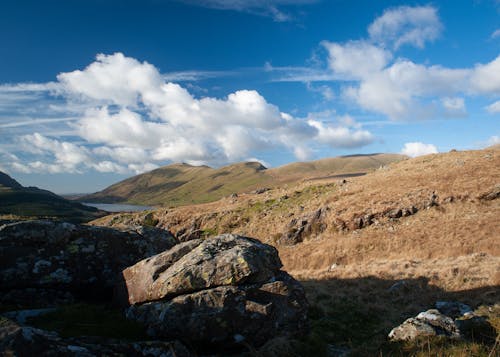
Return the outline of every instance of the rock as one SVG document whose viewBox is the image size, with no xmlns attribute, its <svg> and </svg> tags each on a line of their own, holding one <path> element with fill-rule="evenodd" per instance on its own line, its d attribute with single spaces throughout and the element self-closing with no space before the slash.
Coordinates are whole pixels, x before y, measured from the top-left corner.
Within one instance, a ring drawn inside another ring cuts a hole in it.
<svg viewBox="0 0 500 357">
<path fill-rule="evenodd" d="M 307 303 L 302 286 L 287 274 L 282 272 L 275 277 L 263 283 L 220 286 L 176 297 L 172 299 L 131 306 L 127 311 L 127 318 L 136 320 L 146 325 L 150 335 L 156 338 L 178 339 L 201 348 L 206 347 L 239 345 L 244 342 L 249 343 L 253 346 L 260 346 L 270 339 L 277 336 L 286 336 L 291 337 L 303 335 L 307 330 Z"/>
<path fill-rule="evenodd" d="M 123 271 L 123 276 L 129 303 L 133 304 L 173 297 L 177 295 L 195 292 L 204 289 L 225 285 L 260 282 L 267 281 L 277 273 L 282 265 L 275 248 L 260 242 L 254 239 L 230 234 L 227 234 L 204 240 L 199 239 L 182 243 L 169 250 L 139 262 Z"/>
<path fill-rule="evenodd" d="M 265 187 L 263 188 L 259 188 L 251 192 L 251 193 L 256 194 L 262 194 L 266 192 L 272 190 L 269 188 Z"/>
<path fill-rule="evenodd" d="M 178 241 L 182 242 L 186 242 L 187 241 L 201 238 L 204 231 L 200 229 L 201 225 L 201 223 L 200 219 L 193 219 L 190 225 L 182 228 L 178 230 L 176 234 Z"/>
<path fill-rule="evenodd" d="M 495 342 L 496 331 L 486 319 L 480 316 L 476 316 L 470 306 L 459 302 L 448 302 L 438 301 L 436 304 L 437 310 L 433 309 L 420 313 L 414 318 L 408 319 L 389 333 L 389 339 L 393 341 L 411 340 L 421 336 L 444 336 L 455 339 L 469 339 L 476 342 L 480 340 L 487 342 Z"/>
<path fill-rule="evenodd" d="M 21 326 L 8 319 L 0 318 L 0 355 L 5 356 L 76 356 L 84 357 L 97 356 L 151 356 L 174 357 L 187 357 L 191 355 L 184 345 L 177 341 L 170 342 L 156 341 L 122 342 L 114 340 L 88 341 L 84 338 L 61 338 L 57 333 L 26 326 Z"/>
<path fill-rule="evenodd" d="M 393 209 L 387 213 L 387 217 L 390 218 L 396 219 L 402 217 L 403 215 L 403 213 L 401 209 Z"/>
<path fill-rule="evenodd" d="M 68 292 L 81 296 L 98 299 L 105 295 L 110 295 L 119 275 L 122 270 L 140 260 L 171 248 L 176 242 L 171 236 L 154 228 L 143 228 L 135 232 L 124 232 L 109 228 L 88 226 L 45 220 L 22 221 L 4 225 L 0 227 L 0 287 L 2 295 L 9 295 L 9 292 L 17 291 L 14 296 L 26 291 L 30 298 L 29 290 L 52 292 Z"/>
<path fill-rule="evenodd" d="M 275 337 L 282 336 L 299 336 L 307 330 L 307 302 L 303 287 L 286 273 L 279 270 L 282 265 L 276 249 L 255 239 L 229 234 L 203 240 L 199 239 L 181 243 L 170 250 L 144 260 L 123 271 L 124 284 L 121 294 L 126 296 L 131 306 L 127 308 L 126 316 L 145 325 L 148 333 L 155 338 L 178 339 L 203 351 L 225 349 L 246 345 L 258 346 Z"/>
<path fill-rule="evenodd" d="M 402 280 L 395 283 L 389 287 L 388 292 L 392 293 L 396 293 L 405 292 L 409 291 L 409 287 L 406 281 Z"/>
<path fill-rule="evenodd" d="M 303 241 L 306 237 L 323 232 L 327 226 L 323 219 L 323 217 L 328 208 L 324 207 L 302 217 L 292 219 L 286 228 L 285 232 L 277 242 L 279 245 L 294 245 Z"/>
<path fill-rule="evenodd" d="M 439 301 L 435 304 L 438 311 L 443 314 L 450 317 L 456 319 L 465 316 L 472 315 L 473 311 L 471 307 L 465 304 L 458 302 L 451 302 Z"/>
<path fill-rule="evenodd" d="M 389 334 L 389 339 L 393 341 L 397 341 L 412 340 L 421 336 L 432 336 L 443 335 L 452 338 L 460 338 L 460 332 L 454 322 L 453 319 L 440 313 L 438 310 L 432 309 L 420 313 L 414 318 L 410 318 L 405 321 L 399 326 L 393 329 Z"/>
<path fill-rule="evenodd" d="M 497 186 L 492 187 L 489 191 L 485 192 L 478 196 L 479 199 L 482 200 L 494 200 L 500 197 L 500 184 L 495 185 Z"/>
<path fill-rule="evenodd" d="M 6 312 L 2 314 L 5 317 L 9 319 L 14 320 L 20 324 L 25 324 L 27 320 L 27 319 L 38 316 L 53 312 L 57 310 L 56 308 L 46 308 L 42 309 L 33 309 L 19 310 Z"/>
</svg>

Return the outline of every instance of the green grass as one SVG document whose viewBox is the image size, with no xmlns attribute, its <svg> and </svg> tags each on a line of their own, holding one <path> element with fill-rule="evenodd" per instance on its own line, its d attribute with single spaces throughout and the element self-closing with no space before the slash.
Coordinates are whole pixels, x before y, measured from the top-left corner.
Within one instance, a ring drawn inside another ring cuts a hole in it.
<svg viewBox="0 0 500 357">
<path fill-rule="evenodd" d="M 371 310 L 361 303 L 346 299 L 330 298 L 328 294 L 319 293 L 311 304 L 309 311 L 311 330 L 307 336 L 299 340 L 288 341 L 293 345 L 294 356 L 329 356 L 332 348 L 349 350 L 349 356 L 410 356 L 419 357 L 440 356 L 487 357 L 500 356 L 500 338 L 498 334 L 500 330 L 500 305 L 490 306 L 482 306 L 475 311 L 478 315 L 486 317 L 492 328 L 480 338 L 481 331 L 477 331 L 466 340 L 453 340 L 441 337 L 421 338 L 413 341 L 401 342 L 389 342 L 386 337 L 389 331 L 387 327 L 387 316 L 382 310 L 378 311 Z M 497 341 L 495 345 L 495 334 Z"/>
<path fill-rule="evenodd" d="M 42 190 L 38 191 L 20 189 L 22 190 L 2 190 L 0 193 L 0 214 L 9 214 L 21 217 L 56 218 L 76 223 L 85 222 L 98 218 L 103 215 L 97 209 L 67 200 L 61 197 Z"/>
<path fill-rule="evenodd" d="M 382 154 L 328 159 L 305 163 L 297 163 L 273 169 L 264 169 L 259 163 L 239 163 L 216 169 L 205 166 L 192 166 L 184 164 L 175 164 L 167 166 L 139 175 L 130 178 L 115 184 L 97 193 L 80 198 L 83 202 L 97 202 L 108 203 L 125 202 L 134 204 L 157 205 L 173 207 L 189 204 L 212 202 L 235 193 L 249 192 L 255 189 L 265 187 L 275 187 L 285 183 L 299 182 L 305 178 L 326 177 L 338 174 L 353 173 L 362 173 L 374 170 L 382 165 L 403 159 L 401 155 Z"/>
<path fill-rule="evenodd" d="M 126 319 L 122 311 L 102 305 L 82 304 L 62 306 L 56 311 L 29 319 L 28 323 L 38 328 L 58 332 L 62 337 L 97 336 L 111 338 L 118 338 L 128 340 L 139 340 L 147 338 L 143 327 L 137 323 Z"/>
</svg>

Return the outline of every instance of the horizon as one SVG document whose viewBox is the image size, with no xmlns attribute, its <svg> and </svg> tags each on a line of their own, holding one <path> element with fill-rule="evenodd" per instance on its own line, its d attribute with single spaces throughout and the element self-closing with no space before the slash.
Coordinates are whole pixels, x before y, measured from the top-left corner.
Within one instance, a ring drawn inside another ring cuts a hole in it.
<svg viewBox="0 0 500 357">
<path fill-rule="evenodd" d="M 493 0 L 466 3 L 447 0 L 438 3 L 391 1 L 373 3 L 369 1 L 281 0 L 248 2 L 208 0 L 198 3 L 186 0 L 164 1 L 75 0 L 70 4 L 52 0 L 42 3 L 24 0 L 0 4 L 0 28 L 2 68 L 0 74 L 0 169 L 25 186 L 35 186 L 61 194 L 94 192 L 139 173 L 179 162 L 216 167 L 253 160 L 269 168 L 294 162 L 373 153 L 398 153 L 412 157 L 432 153 L 483 148 L 500 143 L 500 25 L 500 2 Z"/>
</svg>

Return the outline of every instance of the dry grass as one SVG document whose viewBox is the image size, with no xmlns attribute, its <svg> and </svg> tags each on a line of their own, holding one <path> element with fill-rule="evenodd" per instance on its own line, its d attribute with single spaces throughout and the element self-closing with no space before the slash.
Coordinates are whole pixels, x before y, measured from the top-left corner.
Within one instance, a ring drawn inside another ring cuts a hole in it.
<svg viewBox="0 0 500 357">
<path fill-rule="evenodd" d="M 346 346 L 359 355 L 420 356 L 439 355 L 468 355 L 489 356 L 500 355 L 498 348 L 479 343 L 451 344 L 440 341 L 421 341 L 411 345 L 386 345 L 386 336 L 391 328 L 419 312 L 432 307 L 436 300 L 459 300 L 481 309 L 489 318 L 496 330 L 500 330 L 500 288 L 500 201 L 495 195 L 500 186 L 500 149 L 492 149 L 431 155 L 392 164 L 363 177 L 349 178 L 347 183 L 341 185 L 337 179 L 314 180 L 277 188 L 260 195 L 246 194 L 207 204 L 157 210 L 153 213 L 160 226 L 175 232 L 185 228 L 193 227 L 212 234 L 231 232 L 256 237 L 272 245 L 286 230 L 291 219 L 304 217 L 318 209 L 328 207 L 321 219 L 326 228 L 320 233 L 308 236 L 305 241 L 294 246 L 277 246 L 285 269 L 303 283 L 313 307 L 313 334 L 297 348 L 307 355 L 321 355 L 329 345 Z M 94 224 L 125 224 L 142 221 L 144 213 L 103 218 Z M 396 219 L 388 218 L 386 213 L 395 208 L 418 207 L 418 213 Z M 374 223 L 361 229 L 352 226 L 354 219 L 368 214 L 375 216 Z M 389 288 L 395 284 L 402 286 L 395 292 Z M 436 205 L 429 205 L 433 193 Z M 483 198 L 489 194 L 491 199 Z"/>
</svg>

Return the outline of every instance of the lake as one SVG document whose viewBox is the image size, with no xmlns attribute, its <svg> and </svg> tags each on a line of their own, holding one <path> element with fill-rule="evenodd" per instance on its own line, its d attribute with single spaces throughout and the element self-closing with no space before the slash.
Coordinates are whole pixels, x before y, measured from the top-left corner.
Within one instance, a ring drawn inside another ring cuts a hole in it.
<svg viewBox="0 0 500 357">
<path fill-rule="evenodd" d="M 109 212 L 136 212 L 154 209 L 154 207 L 148 206 L 135 205 L 125 204 L 117 204 L 95 203 L 89 203 L 81 202 L 82 204 L 100 209 Z"/>
</svg>

